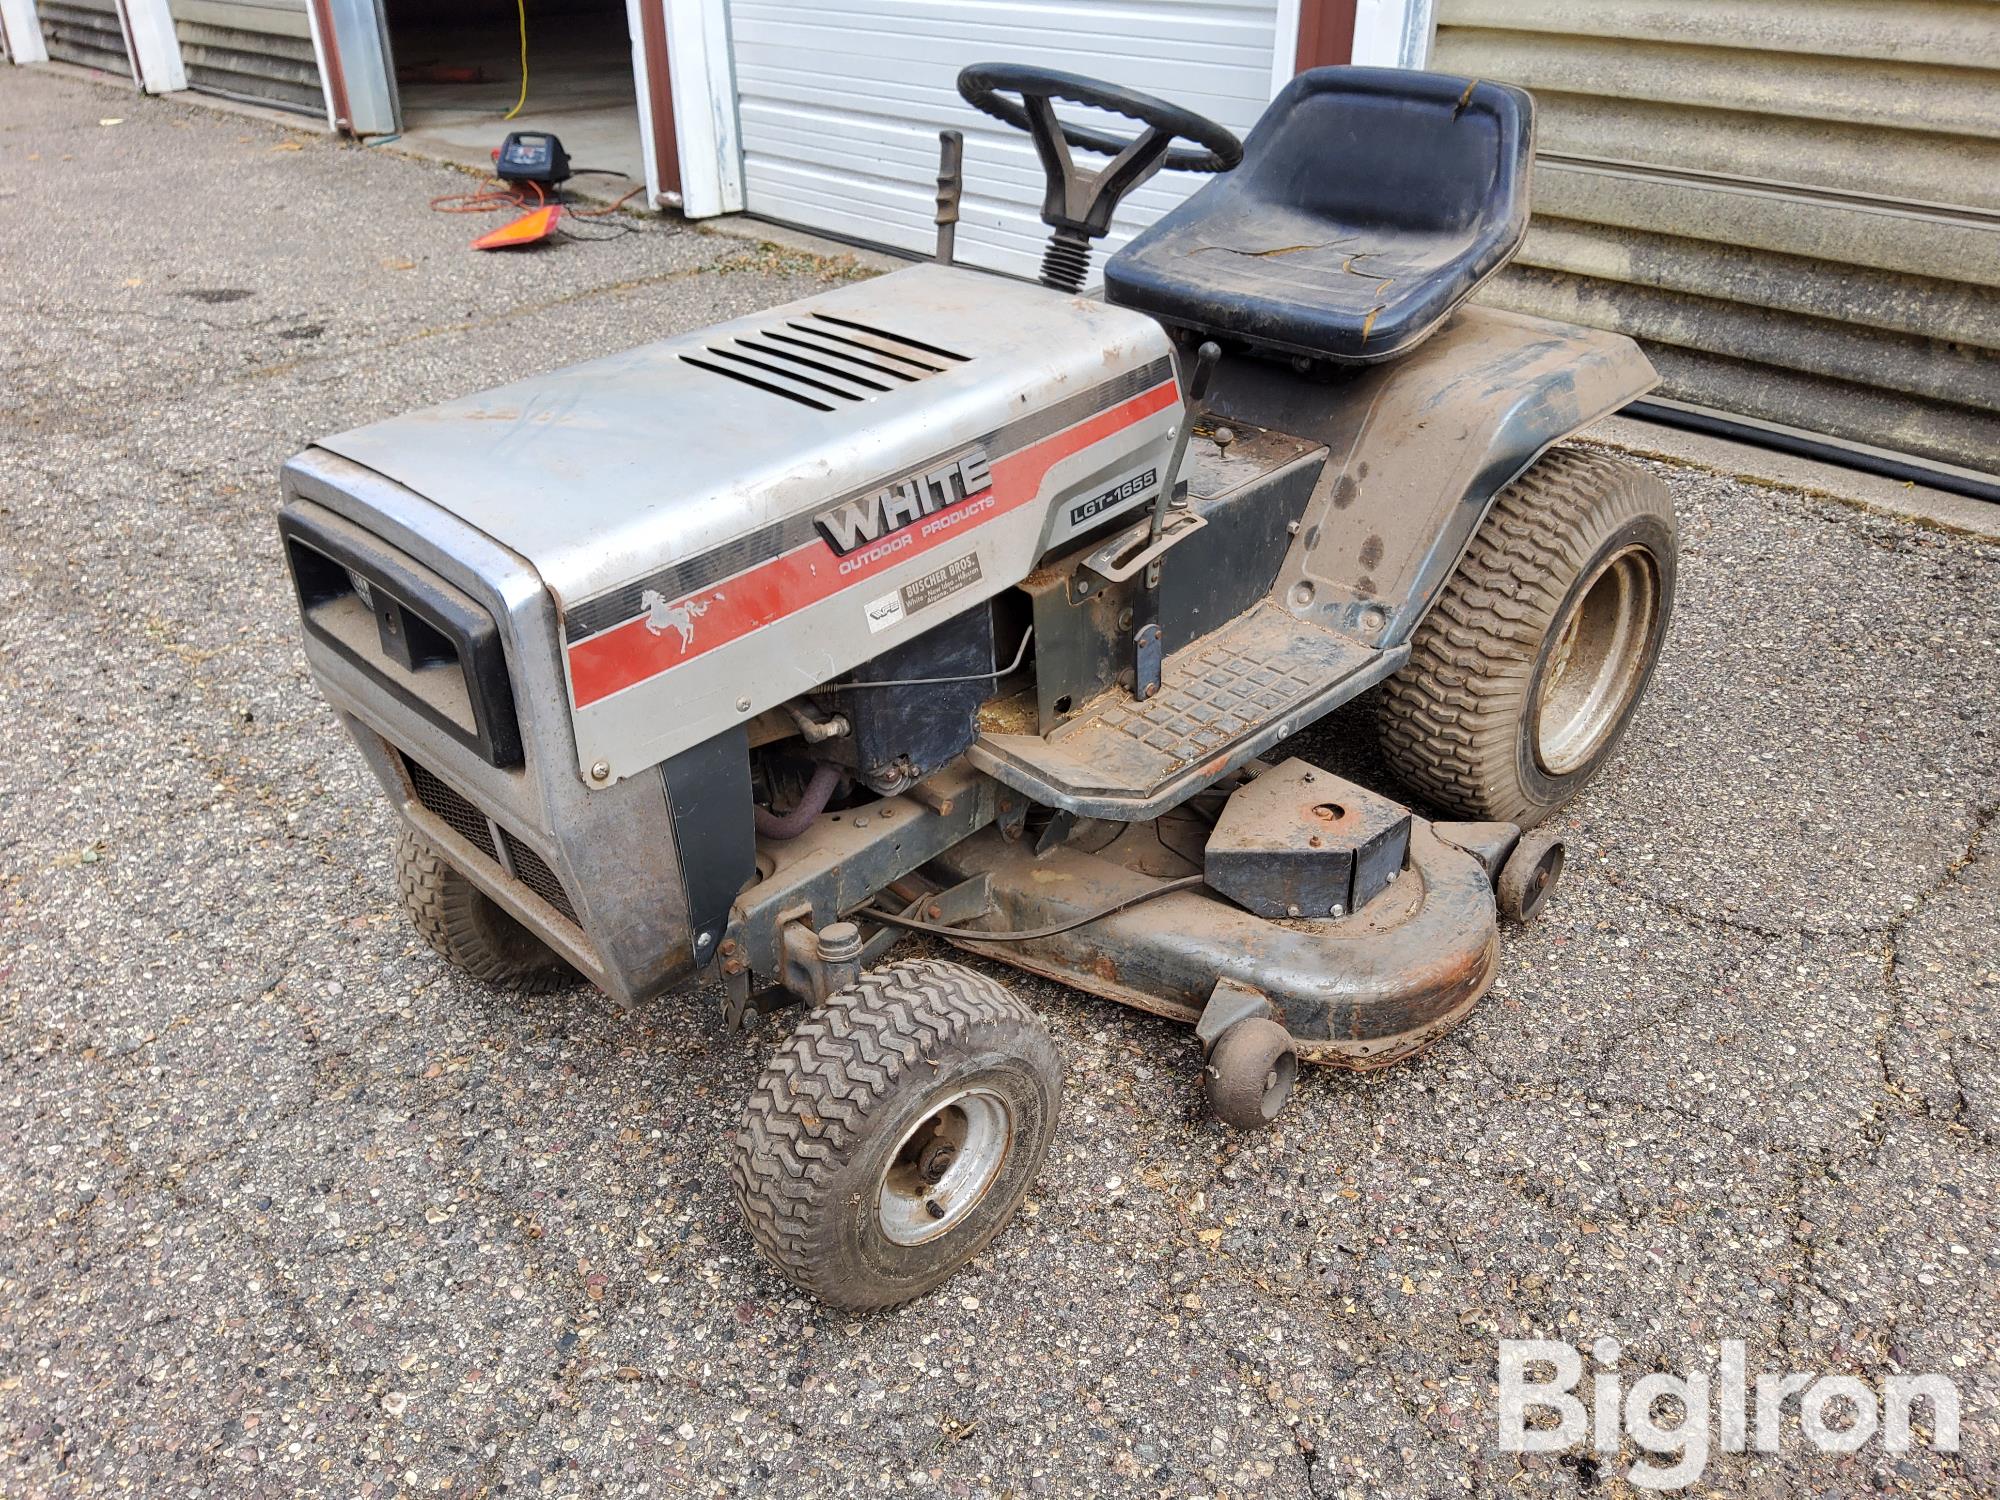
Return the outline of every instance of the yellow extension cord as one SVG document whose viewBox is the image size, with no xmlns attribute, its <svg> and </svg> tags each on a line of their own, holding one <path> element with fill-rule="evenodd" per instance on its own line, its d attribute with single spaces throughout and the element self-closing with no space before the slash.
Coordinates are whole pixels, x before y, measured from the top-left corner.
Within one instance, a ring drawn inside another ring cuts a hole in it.
<svg viewBox="0 0 2000 1500">
<path fill-rule="evenodd" d="M 519 99 L 514 107 L 502 118 L 509 121 L 515 118 L 525 105 L 528 87 L 528 50 L 525 11 L 525 0 L 517 0 L 517 8 L 519 19 L 522 80 Z"/>
</svg>

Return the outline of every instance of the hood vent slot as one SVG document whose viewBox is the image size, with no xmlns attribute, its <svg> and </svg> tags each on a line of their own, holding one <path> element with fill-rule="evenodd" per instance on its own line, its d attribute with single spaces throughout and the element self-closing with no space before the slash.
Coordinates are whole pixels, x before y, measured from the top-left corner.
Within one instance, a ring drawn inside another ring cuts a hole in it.
<svg viewBox="0 0 2000 1500">
<path fill-rule="evenodd" d="M 684 363 L 824 413 L 839 410 L 842 403 L 862 402 L 941 373 L 970 357 L 848 319 L 814 313 L 703 347 L 700 355 L 682 354 Z"/>
<path fill-rule="evenodd" d="M 910 351 L 955 363 L 967 362 L 969 357 L 931 344 L 897 335 L 856 321 L 825 314 L 816 313 L 811 315 L 815 322 L 831 325 L 865 337 L 899 358 L 908 360 Z"/>
</svg>

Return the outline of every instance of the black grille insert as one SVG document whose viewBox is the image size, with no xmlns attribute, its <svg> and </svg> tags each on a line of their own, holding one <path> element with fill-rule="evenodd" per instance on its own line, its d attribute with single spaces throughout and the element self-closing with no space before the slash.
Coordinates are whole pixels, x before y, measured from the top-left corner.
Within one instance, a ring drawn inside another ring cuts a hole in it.
<svg viewBox="0 0 2000 1500">
<path fill-rule="evenodd" d="M 417 800 L 426 809 L 497 864 L 498 858 L 489 821 L 472 803 L 416 762 L 405 756 L 404 761 Z"/>
<path fill-rule="evenodd" d="M 515 879 L 532 891 L 572 925 L 582 926 L 564 886 L 544 859 L 536 851 L 504 830 L 499 831 L 506 855 L 504 863 L 494 841 L 494 826 L 474 804 L 405 754 L 403 762 L 418 803 L 471 844 L 498 867 L 511 868 Z"/>
<path fill-rule="evenodd" d="M 503 831 L 506 847 L 518 878 L 574 926 L 581 924 L 561 882 L 543 859 L 532 849 Z"/>
</svg>

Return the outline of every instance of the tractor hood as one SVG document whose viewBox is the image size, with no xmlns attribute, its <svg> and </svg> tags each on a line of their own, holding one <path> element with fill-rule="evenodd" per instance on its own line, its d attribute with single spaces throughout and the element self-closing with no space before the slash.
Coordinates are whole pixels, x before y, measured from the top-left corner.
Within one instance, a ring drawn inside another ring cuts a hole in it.
<svg viewBox="0 0 2000 1500">
<path fill-rule="evenodd" d="M 460 517 L 535 565 L 574 634 L 632 611 L 642 588 L 676 566 L 736 544 L 747 563 L 762 543 L 849 499 L 866 509 L 874 492 L 1039 416 L 1060 424 L 1068 413 L 1155 385 L 1171 374 L 1168 343 L 1155 322 L 1132 312 L 993 275 L 920 265 L 705 330 L 534 377 L 319 441 L 318 446 L 372 469 Z"/>
<path fill-rule="evenodd" d="M 1144 315 L 987 274 L 925 265 L 329 438 L 295 462 L 287 486 L 305 488 L 329 451 L 450 513 L 530 565 L 552 595 L 580 771 L 595 785 L 621 781 L 838 676 L 1018 583 L 1054 545 L 1151 502 L 1162 484 L 1181 407 L 1168 338 Z M 359 496 L 338 510 L 372 530 L 369 501 Z"/>
</svg>

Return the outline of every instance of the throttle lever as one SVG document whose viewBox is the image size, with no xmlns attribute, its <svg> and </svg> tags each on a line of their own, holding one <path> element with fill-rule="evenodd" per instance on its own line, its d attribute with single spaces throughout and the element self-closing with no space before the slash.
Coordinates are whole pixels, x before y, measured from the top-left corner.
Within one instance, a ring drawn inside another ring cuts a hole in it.
<svg viewBox="0 0 2000 1500">
<path fill-rule="evenodd" d="M 1134 697 L 1144 702 L 1160 691 L 1164 652 L 1159 617 L 1159 593 L 1165 549 L 1160 545 L 1177 489 L 1193 427 L 1203 411 L 1203 405 L 1222 351 L 1214 341 L 1204 341 L 1199 347 L 1188 380 L 1182 418 L 1175 431 L 1173 447 L 1151 517 L 1146 550 L 1151 559 L 1146 565 L 1141 592 L 1134 608 Z"/>
<path fill-rule="evenodd" d="M 1149 545 L 1158 541 L 1164 528 L 1167 514 L 1180 481 L 1180 475 L 1192 430 L 1203 410 L 1203 405 L 1220 356 L 1219 346 L 1214 341 L 1204 341 L 1197 350 L 1194 367 L 1189 378 L 1182 420 L 1175 431 L 1173 448 L 1166 470 L 1166 480 L 1156 499 L 1149 532 Z M 1157 588 L 1159 581 L 1159 565 L 1157 561 L 1148 568 L 1146 583 L 1148 590 Z"/>
</svg>

